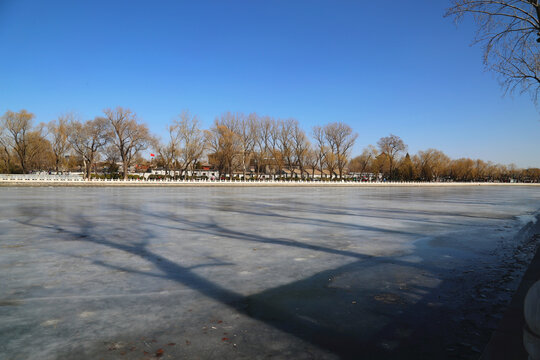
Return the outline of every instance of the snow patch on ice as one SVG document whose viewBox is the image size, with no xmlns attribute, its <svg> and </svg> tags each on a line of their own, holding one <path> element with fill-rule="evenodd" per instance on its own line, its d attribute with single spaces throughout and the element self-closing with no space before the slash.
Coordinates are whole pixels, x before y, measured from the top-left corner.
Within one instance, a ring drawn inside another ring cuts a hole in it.
<svg viewBox="0 0 540 360">
<path fill-rule="evenodd" d="M 58 319 L 50 319 L 52 320 L 48 320 L 40 324 L 43 326 L 55 326 L 61 321 Z"/>
<path fill-rule="evenodd" d="M 537 220 L 537 218 L 535 215 L 531 214 L 527 214 L 523 215 L 519 215 L 515 217 L 524 225 L 531 223 L 536 224 Z"/>
<path fill-rule="evenodd" d="M 96 313 L 94 312 L 89 311 L 85 311 L 79 314 L 80 319 L 81 318 L 87 318 L 92 316 Z"/>
</svg>

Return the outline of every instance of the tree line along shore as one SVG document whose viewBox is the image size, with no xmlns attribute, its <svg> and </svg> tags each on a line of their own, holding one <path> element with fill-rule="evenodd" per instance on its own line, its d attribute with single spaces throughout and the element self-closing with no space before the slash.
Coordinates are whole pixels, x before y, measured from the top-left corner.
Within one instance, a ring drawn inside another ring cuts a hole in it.
<svg viewBox="0 0 540 360">
<path fill-rule="evenodd" d="M 540 168 L 521 169 L 514 165 L 503 165 L 470 158 L 452 159 L 438 149 L 428 149 L 412 155 L 407 152 L 407 145 L 400 137 L 392 134 L 379 139 L 375 145 L 368 145 L 359 155 L 351 156 L 358 135 L 348 125 L 339 121 L 315 127 L 306 132 L 296 119 L 278 119 L 267 116 L 226 112 L 217 117 L 210 129 L 203 129 L 197 116 L 183 110 L 167 127 L 165 140 L 154 135 L 130 108 L 104 109 L 103 115 L 82 122 L 73 114 L 65 114 L 47 123 L 34 124 L 35 115 L 25 110 L 6 112 L 0 119 L 0 174 L 25 174 L 35 172 L 82 172 L 85 179 L 96 177 L 126 179 L 135 177 L 134 173 L 154 174 L 153 177 L 172 179 L 214 179 L 334 181 L 352 180 L 358 181 L 489 182 L 540 182 Z"/>
</svg>

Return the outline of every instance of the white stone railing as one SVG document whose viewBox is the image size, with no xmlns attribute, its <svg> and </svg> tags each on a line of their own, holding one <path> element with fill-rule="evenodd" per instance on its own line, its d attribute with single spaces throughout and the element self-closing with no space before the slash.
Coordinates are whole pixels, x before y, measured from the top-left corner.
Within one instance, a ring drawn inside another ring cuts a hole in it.
<svg viewBox="0 0 540 360">
<path fill-rule="evenodd" d="M 82 175 L 78 174 L 55 175 L 49 174 L 0 174 L 0 181 L 84 181 Z"/>
<path fill-rule="evenodd" d="M 270 179 L 248 180 L 213 180 L 195 179 L 185 180 L 163 179 L 102 179 L 96 178 L 89 180 L 83 179 L 81 175 L 60 175 L 38 174 L 0 174 L 0 182 L 25 183 L 78 183 L 90 185 L 92 184 L 101 185 L 110 184 L 149 185 L 153 184 L 172 185 L 177 184 L 194 185 L 198 184 L 202 185 L 206 184 L 225 185 L 271 185 L 292 186 L 296 185 L 309 186 L 331 186 L 348 185 L 379 186 L 383 185 L 396 186 L 447 186 L 470 185 L 535 185 L 526 183 L 516 183 L 510 184 L 506 183 L 454 182 L 430 182 L 382 181 L 364 182 L 347 181 L 343 180 L 337 181 L 277 180 Z"/>
</svg>

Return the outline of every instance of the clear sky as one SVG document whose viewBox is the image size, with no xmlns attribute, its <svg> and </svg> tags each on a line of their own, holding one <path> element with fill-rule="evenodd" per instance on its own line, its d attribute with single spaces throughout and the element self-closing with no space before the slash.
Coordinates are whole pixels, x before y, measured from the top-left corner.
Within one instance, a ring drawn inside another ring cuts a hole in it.
<svg viewBox="0 0 540 360">
<path fill-rule="evenodd" d="M 469 20 L 458 26 L 443 16 L 448 0 L 422 0 L 406 2 L 337 0 L 236 1 L 232 0 L 146 1 L 0 0 L 0 111 L 26 109 L 36 114 L 36 122 L 48 122 L 64 112 L 75 111 L 85 120 L 101 115 L 103 108 L 121 106 L 131 108 L 157 134 L 162 133 L 167 123 L 185 108 L 198 115 L 206 128 L 221 112 L 232 111 L 298 119 L 307 131 L 314 125 L 337 121 L 349 123 L 359 135 L 355 153 L 360 153 L 363 147 L 391 133 L 398 135 L 407 143 L 411 154 L 432 147 L 443 151 L 453 158 L 470 157 L 526 167 L 540 167 L 540 115 L 527 95 L 504 96 L 494 74 L 484 71 L 481 46 L 471 46 L 475 28 Z"/>
</svg>

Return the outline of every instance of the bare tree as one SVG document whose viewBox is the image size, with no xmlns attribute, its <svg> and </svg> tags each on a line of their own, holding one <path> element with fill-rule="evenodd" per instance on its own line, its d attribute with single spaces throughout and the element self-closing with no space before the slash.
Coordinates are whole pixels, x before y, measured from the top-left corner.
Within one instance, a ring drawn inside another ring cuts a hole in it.
<svg viewBox="0 0 540 360">
<path fill-rule="evenodd" d="M 500 75 L 501 83 L 506 91 L 512 91 L 518 88 L 523 92 L 529 92 L 536 102 L 540 86 L 540 57 L 538 45 L 540 41 L 540 4 L 538 0 L 453 0 L 452 5 L 447 11 L 446 16 L 452 16 L 458 21 L 466 14 L 472 15 L 478 27 L 475 42 L 484 45 L 484 62 L 487 67 Z"/>
<path fill-rule="evenodd" d="M 315 172 L 318 165 L 318 158 L 316 150 L 311 146 L 307 149 L 305 156 L 305 161 L 306 171 L 310 176 L 313 181 L 315 177 Z"/>
<path fill-rule="evenodd" d="M 459 158 L 461 159 L 453 160 L 450 164 L 449 174 L 452 178 L 457 181 L 473 181 L 473 173 L 474 161 L 469 158 Z"/>
<path fill-rule="evenodd" d="M 296 120 L 292 119 L 288 119 L 286 120 L 280 120 L 277 122 L 278 130 L 277 134 L 278 140 L 278 146 L 279 152 L 283 160 L 287 165 L 288 170 L 289 170 L 292 178 L 294 171 L 295 160 L 294 155 L 294 145 L 292 140 L 293 134 L 294 129 L 297 124 Z"/>
<path fill-rule="evenodd" d="M 368 145 L 368 147 L 364 148 L 362 154 L 356 157 L 350 161 L 350 167 L 352 171 L 362 173 L 373 172 L 373 161 L 378 157 L 378 152 L 376 148 L 372 145 Z"/>
<path fill-rule="evenodd" d="M 57 173 L 65 162 L 65 157 L 70 147 L 68 139 L 68 127 L 70 122 L 74 118 L 74 114 L 66 114 L 58 117 L 58 119 L 50 122 L 47 126 L 51 142 L 51 148 L 54 156 L 55 170 Z"/>
<path fill-rule="evenodd" d="M 2 171 L 9 173 L 13 172 L 12 148 L 13 148 L 11 139 L 3 121 L 0 121 L 0 159 L 3 165 L 0 169 Z"/>
<path fill-rule="evenodd" d="M 295 163 L 298 165 L 302 178 L 304 178 L 305 167 L 306 167 L 308 153 L 310 149 L 310 143 L 305 133 L 301 128 L 297 120 L 293 120 L 292 124 L 291 135 L 291 141 L 295 159 Z"/>
<path fill-rule="evenodd" d="M 318 126 L 314 126 L 312 132 L 313 137 L 315 141 L 315 145 L 314 149 L 316 156 L 316 162 L 320 171 L 322 176 L 324 169 L 325 165 L 325 159 L 327 155 L 328 149 L 326 142 L 325 133 L 322 127 Z"/>
<path fill-rule="evenodd" d="M 201 157 L 204 152 L 206 144 L 204 133 L 200 128 L 200 124 L 197 116 L 193 116 L 185 109 L 174 123 L 174 127 L 176 131 L 175 137 L 176 141 L 176 149 L 174 149 L 175 159 L 180 169 L 180 175 L 186 176 L 188 169 L 192 170 L 197 162 Z M 171 138 L 171 144 L 174 142 Z"/>
<path fill-rule="evenodd" d="M 243 178 L 246 178 L 247 167 L 248 169 L 254 151 L 256 140 L 255 141 L 258 118 L 257 114 L 253 113 L 246 117 L 245 115 L 240 113 L 241 114 L 236 114 L 235 119 L 236 122 L 235 127 L 237 129 L 238 139 L 240 147 L 241 157 L 240 155 L 241 166 L 243 174 Z"/>
<path fill-rule="evenodd" d="M 117 173 L 119 169 L 118 163 L 120 159 L 119 153 L 117 149 L 114 145 L 106 143 L 102 148 L 99 153 L 103 155 L 103 159 L 107 166 L 107 173 L 112 174 Z M 106 141 L 106 135 L 105 138 Z"/>
<path fill-rule="evenodd" d="M 282 135 L 283 137 L 281 122 L 280 120 L 272 119 L 271 118 L 270 127 L 269 148 L 273 163 L 274 163 L 274 169 L 273 174 L 275 178 L 276 171 L 281 175 L 286 162 L 286 158 L 283 153 L 282 148 Z"/>
<path fill-rule="evenodd" d="M 254 139 L 254 157 L 256 165 L 257 178 L 261 178 L 260 177 L 261 168 L 263 171 L 267 171 L 267 167 L 271 164 L 269 160 L 271 156 L 270 149 L 270 143 L 272 123 L 272 119 L 267 116 L 263 117 L 257 117 L 257 118 L 253 125 Z"/>
<path fill-rule="evenodd" d="M 101 117 L 97 117 L 93 120 L 89 120 L 84 123 L 78 121 L 72 120 L 69 125 L 68 130 L 68 141 L 73 149 L 83 160 L 85 171 L 85 178 L 90 180 L 91 176 L 92 168 L 98 156 L 98 151 L 105 146 L 108 138 L 108 128 L 107 119 Z"/>
<path fill-rule="evenodd" d="M 344 168 L 348 162 L 348 160 L 350 153 L 358 135 L 352 131 L 352 127 L 340 122 L 328 124 L 324 127 L 324 136 L 329 147 L 334 156 L 335 163 L 338 170 L 340 179 L 343 178 L 343 172 Z"/>
<path fill-rule="evenodd" d="M 39 152 L 39 147 L 33 146 L 34 142 L 30 140 L 36 136 L 31 136 L 34 116 L 35 115 L 24 110 L 17 112 L 8 111 L 0 119 L 5 134 L 2 142 L 6 147 L 9 146 L 15 153 L 19 161 L 23 173 L 27 173 L 29 169 L 29 164 L 32 159 Z"/>
<path fill-rule="evenodd" d="M 108 124 L 111 143 L 117 148 L 123 165 L 123 177 L 125 181 L 128 177 L 128 171 L 133 159 L 139 152 L 148 148 L 151 139 L 149 131 L 146 125 L 138 123 L 136 114 L 129 110 L 118 106 L 115 110 L 109 109 L 104 110 Z"/>
<path fill-rule="evenodd" d="M 483 160 L 478 159 L 474 161 L 473 170 L 473 179 L 476 181 L 485 181 L 489 176 L 488 170 L 490 165 L 490 164 L 483 161 Z"/>
<path fill-rule="evenodd" d="M 33 154 L 28 160 L 28 169 L 49 171 L 53 168 L 55 163 L 51 143 L 43 134 L 43 124 L 40 124 L 36 129 L 32 131 L 28 134 L 28 138 L 30 146 L 31 151 Z"/>
<path fill-rule="evenodd" d="M 175 124 L 167 126 L 168 138 L 168 142 L 166 143 L 162 142 L 159 138 L 156 137 L 152 138 L 151 142 L 153 150 L 158 154 L 157 158 L 159 165 L 164 167 L 167 174 L 170 174 L 171 169 L 176 165 L 176 160 L 178 149 L 179 143 L 177 127 Z"/>
<path fill-rule="evenodd" d="M 388 137 L 383 137 L 377 142 L 381 155 L 385 157 L 388 161 L 389 167 L 389 175 L 392 180 L 395 176 L 396 165 L 399 159 L 398 158 L 399 154 L 405 151 L 407 148 L 402 139 L 398 136 L 390 134 Z"/>
<path fill-rule="evenodd" d="M 419 151 L 417 156 L 415 156 L 415 160 L 421 179 L 427 181 L 438 180 L 442 174 L 444 170 L 448 165 L 450 161 L 448 157 L 442 152 L 438 150 L 434 149 L 430 149 L 423 151 Z"/>
<path fill-rule="evenodd" d="M 329 174 L 330 179 L 335 178 L 336 176 L 336 170 L 338 167 L 338 157 L 335 152 L 333 152 L 331 148 L 326 148 L 324 151 L 325 154 L 324 159 L 324 166 L 328 172 Z"/>
<path fill-rule="evenodd" d="M 216 166 L 221 174 L 225 173 L 232 177 L 241 151 L 239 144 L 238 134 L 235 128 L 235 122 L 226 114 L 219 118 L 215 118 L 214 126 L 210 129 L 205 131 L 206 144 L 210 152 L 208 156 L 210 163 Z"/>
</svg>

